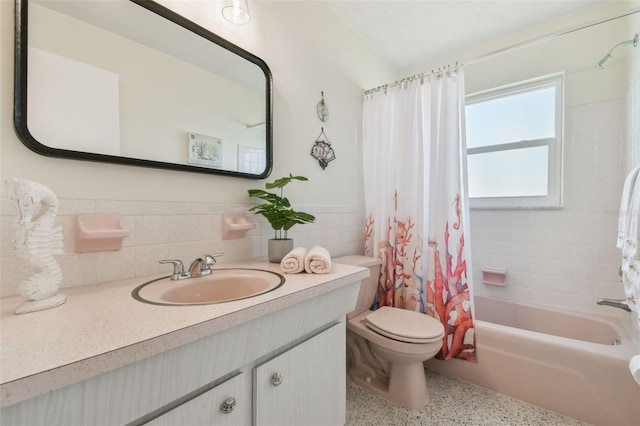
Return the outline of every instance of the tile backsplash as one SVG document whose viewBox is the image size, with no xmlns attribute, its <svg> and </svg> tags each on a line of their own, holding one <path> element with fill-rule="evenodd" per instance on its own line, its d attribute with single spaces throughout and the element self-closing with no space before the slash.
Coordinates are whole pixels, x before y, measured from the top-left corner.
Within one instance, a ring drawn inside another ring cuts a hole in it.
<svg viewBox="0 0 640 426">
<path fill-rule="evenodd" d="M 258 225 L 244 239 L 222 240 L 222 214 L 231 210 L 244 210 L 250 205 L 233 205 L 222 203 L 60 199 L 60 207 L 56 224 L 62 226 L 64 239 L 64 254 L 56 256 L 63 272 L 63 287 L 79 286 L 171 271 L 171 266 L 157 263 L 161 259 L 181 259 L 187 266 L 194 258 L 205 253 L 225 253 L 218 259 L 220 263 L 263 257 L 267 255 L 267 240 L 273 236 L 270 226 L 261 216 L 247 214 L 247 218 Z M 363 228 L 364 214 L 354 208 L 301 206 L 304 210 L 316 215 L 316 223 L 295 226 L 289 233 L 296 246 L 323 245 L 334 256 L 362 252 L 364 241 Z M 76 253 L 74 247 L 74 235 L 75 215 L 83 213 L 120 213 L 130 234 L 120 251 L 89 253 Z M 1 274 L 0 298 L 19 294 L 19 284 L 35 272 L 25 260 L 14 256 L 13 245 L 19 216 L 16 201 L 3 196 L 0 200 L 0 222 L 1 226 L 0 267 Z"/>
</svg>

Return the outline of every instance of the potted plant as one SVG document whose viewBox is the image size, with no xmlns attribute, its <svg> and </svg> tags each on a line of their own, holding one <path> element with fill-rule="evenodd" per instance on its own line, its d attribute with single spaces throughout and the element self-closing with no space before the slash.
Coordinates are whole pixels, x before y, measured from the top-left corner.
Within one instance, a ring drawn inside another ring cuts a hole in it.
<svg viewBox="0 0 640 426">
<path fill-rule="evenodd" d="M 289 176 L 277 179 L 273 182 L 265 184 L 266 189 L 279 189 L 279 196 L 278 194 L 258 189 L 248 189 L 249 196 L 259 198 L 266 202 L 248 209 L 255 214 L 260 214 L 266 218 L 275 232 L 275 238 L 268 241 L 268 253 L 269 261 L 273 263 L 279 263 L 286 254 L 293 249 L 293 240 L 287 237 L 287 231 L 297 224 L 312 223 L 316 219 L 313 215 L 303 212 L 294 211 L 289 201 L 283 194 L 283 188 L 294 180 L 305 181 L 309 180 L 303 176 L 294 176 L 289 173 Z"/>
</svg>

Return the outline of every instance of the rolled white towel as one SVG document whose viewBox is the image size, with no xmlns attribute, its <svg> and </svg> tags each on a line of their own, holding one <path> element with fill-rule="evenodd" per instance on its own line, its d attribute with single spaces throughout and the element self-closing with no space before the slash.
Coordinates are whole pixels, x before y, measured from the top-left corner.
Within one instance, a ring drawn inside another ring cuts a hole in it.
<svg viewBox="0 0 640 426">
<path fill-rule="evenodd" d="M 305 258 L 307 254 L 307 249 L 303 247 L 296 247 L 284 256 L 280 264 L 281 265 L 281 269 L 284 273 L 291 274 L 299 273 L 305 271 Z"/>
<path fill-rule="evenodd" d="M 325 274 L 330 272 L 332 267 L 331 258 L 329 252 L 325 248 L 318 246 L 313 246 L 308 252 L 305 258 L 304 264 L 304 268 L 307 273 Z"/>
</svg>

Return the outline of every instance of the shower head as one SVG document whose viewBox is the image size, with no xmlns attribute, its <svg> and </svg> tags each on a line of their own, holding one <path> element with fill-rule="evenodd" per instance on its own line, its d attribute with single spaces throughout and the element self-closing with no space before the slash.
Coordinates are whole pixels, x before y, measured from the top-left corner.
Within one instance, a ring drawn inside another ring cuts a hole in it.
<svg viewBox="0 0 640 426">
<path fill-rule="evenodd" d="M 600 69 L 604 69 L 609 62 L 610 62 L 612 58 L 612 54 L 615 49 L 621 46 L 633 44 L 634 49 L 638 44 L 638 34 L 636 34 L 633 39 L 621 42 L 615 45 L 600 61 L 595 64 L 596 68 Z"/>
<path fill-rule="evenodd" d="M 609 63 L 612 58 L 611 54 L 608 54 L 600 60 L 595 66 L 599 69 L 604 69 L 608 63 Z"/>
</svg>

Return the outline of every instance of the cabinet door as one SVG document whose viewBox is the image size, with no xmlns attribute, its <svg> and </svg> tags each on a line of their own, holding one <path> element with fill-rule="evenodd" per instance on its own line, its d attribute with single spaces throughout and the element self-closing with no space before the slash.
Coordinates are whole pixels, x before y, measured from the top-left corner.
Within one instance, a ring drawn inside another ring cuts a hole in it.
<svg viewBox="0 0 640 426">
<path fill-rule="evenodd" d="M 158 417 L 146 424 L 157 426 L 165 426 L 187 425 L 191 426 L 202 425 L 229 425 L 244 426 L 251 423 L 251 397 L 244 374 L 239 374 L 193 399 Z"/>
<path fill-rule="evenodd" d="M 334 326 L 254 369 L 254 392 L 255 424 L 259 426 L 281 425 L 341 425 L 345 423 L 346 386 L 345 378 L 345 323 L 342 322 Z"/>
</svg>

